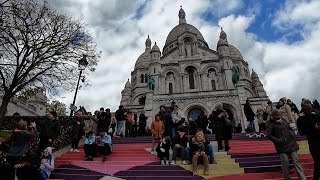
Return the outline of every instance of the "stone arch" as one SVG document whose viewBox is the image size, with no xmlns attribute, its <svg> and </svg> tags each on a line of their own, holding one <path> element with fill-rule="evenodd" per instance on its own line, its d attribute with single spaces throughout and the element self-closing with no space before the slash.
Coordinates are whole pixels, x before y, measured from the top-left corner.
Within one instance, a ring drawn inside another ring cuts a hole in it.
<svg viewBox="0 0 320 180">
<path fill-rule="evenodd" d="M 232 112 L 233 116 L 233 121 L 238 121 L 236 120 L 242 117 L 241 114 L 241 110 L 235 103 L 230 100 L 221 100 L 223 101 L 219 101 L 215 103 L 214 103 L 211 109 L 211 112 L 215 110 L 215 106 L 219 103 L 221 103 Z"/>
<path fill-rule="evenodd" d="M 200 67 L 198 65 L 194 64 L 188 64 L 182 67 L 183 70 L 184 68 L 184 73 L 186 73 L 188 68 L 192 68 L 191 67 L 196 69 L 196 73 L 199 73 L 200 71 Z"/>
<path fill-rule="evenodd" d="M 136 95 L 132 98 L 132 104 L 135 105 L 139 105 L 139 98 L 143 96 L 147 96 L 146 95 L 145 93 L 140 93 Z"/>
<path fill-rule="evenodd" d="M 209 115 L 210 113 L 208 106 L 206 104 L 199 102 L 192 102 L 194 103 L 190 103 L 185 106 L 182 111 L 184 113 L 185 117 L 189 118 L 188 117 L 188 114 L 191 110 L 195 108 L 199 108 L 203 110 L 206 115 Z"/>
<path fill-rule="evenodd" d="M 248 97 L 254 97 L 255 95 L 253 91 L 248 87 L 244 87 L 245 91 L 246 92 Z"/>
<path fill-rule="evenodd" d="M 166 74 L 171 71 L 172 73 L 173 71 L 173 73 L 176 77 L 179 73 L 178 69 L 171 67 L 167 67 L 162 70 L 161 75 L 162 77 L 166 77 Z"/>
<path fill-rule="evenodd" d="M 207 73 L 210 68 L 216 69 L 215 70 L 217 74 L 221 71 L 221 68 L 216 64 L 208 64 L 210 65 L 206 65 L 206 66 L 202 68 L 203 73 Z"/>
</svg>

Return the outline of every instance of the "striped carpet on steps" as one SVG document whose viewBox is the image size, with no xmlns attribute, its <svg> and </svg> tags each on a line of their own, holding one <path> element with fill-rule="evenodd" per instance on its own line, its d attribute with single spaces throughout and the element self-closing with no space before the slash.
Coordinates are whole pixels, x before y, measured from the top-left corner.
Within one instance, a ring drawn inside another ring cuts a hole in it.
<svg viewBox="0 0 320 180">
<path fill-rule="evenodd" d="M 191 172 L 191 165 L 183 165 L 178 160 L 176 166 L 160 165 L 158 158 L 145 150 L 150 147 L 151 137 L 125 138 L 120 138 L 114 139 L 114 145 L 113 152 L 108 158 L 107 162 L 101 163 L 101 157 L 97 157 L 94 161 L 83 161 L 84 155 L 82 148 L 80 153 L 68 152 L 56 159 L 56 168 L 52 174 L 51 179 L 70 179 L 74 180 L 79 179 L 145 179 L 158 180 L 162 179 L 166 180 L 175 179 L 192 179 L 196 180 L 200 179 L 225 180 L 244 180 L 275 179 L 281 179 L 282 176 L 279 157 L 276 153 L 272 143 L 264 138 L 257 138 L 255 137 L 249 138 L 243 134 L 238 134 L 234 140 L 230 141 L 232 152 L 227 155 L 226 153 L 216 153 L 217 165 L 210 165 L 210 176 L 203 176 L 203 166 L 199 165 L 198 175 L 193 176 Z M 300 141 L 300 151 L 299 155 L 306 174 L 310 178 L 313 172 L 313 166 L 311 157 L 308 151 L 306 141 Z M 294 180 L 297 176 L 293 169 L 292 174 Z M 215 139 L 212 135 L 208 139 Z M 303 140 L 303 137 L 297 137 Z"/>
</svg>

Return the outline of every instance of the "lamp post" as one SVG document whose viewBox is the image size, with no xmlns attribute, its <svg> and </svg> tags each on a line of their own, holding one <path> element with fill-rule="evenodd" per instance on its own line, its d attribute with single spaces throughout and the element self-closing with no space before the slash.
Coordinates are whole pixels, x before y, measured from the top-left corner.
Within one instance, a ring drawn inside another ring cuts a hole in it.
<svg viewBox="0 0 320 180">
<path fill-rule="evenodd" d="M 77 109 L 73 108 L 75 107 L 75 103 L 76 99 L 79 86 L 80 80 L 81 79 L 83 70 L 85 70 L 86 66 L 87 68 L 88 62 L 86 59 L 86 57 L 88 56 L 84 55 L 83 56 L 79 61 L 78 69 L 80 70 L 79 76 L 78 79 L 75 93 L 74 97 L 73 102 L 71 105 L 70 110 L 71 108 L 70 117 L 74 114 L 72 113 Z"/>
</svg>

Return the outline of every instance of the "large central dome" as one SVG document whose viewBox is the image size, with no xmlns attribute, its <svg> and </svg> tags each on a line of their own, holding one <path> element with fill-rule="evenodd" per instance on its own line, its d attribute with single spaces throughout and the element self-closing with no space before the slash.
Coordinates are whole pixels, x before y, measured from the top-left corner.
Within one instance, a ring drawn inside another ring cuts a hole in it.
<svg viewBox="0 0 320 180">
<path fill-rule="evenodd" d="M 195 27 L 189 24 L 185 23 L 181 23 L 173 28 L 168 35 L 165 43 L 166 45 L 171 42 L 178 39 L 177 38 L 177 37 L 185 32 L 189 32 L 197 35 L 198 39 L 205 41 L 200 31 Z"/>
<path fill-rule="evenodd" d="M 163 48 L 163 55 L 166 55 L 168 52 L 168 46 L 169 48 L 169 49 L 176 46 L 177 44 L 173 42 L 178 41 L 178 37 L 187 32 L 195 35 L 197 41 L 201 41 L 203 44 L 209 48 L 207 43 L 204 39 L 201 33 L 197 28 L 192 25 L 188 24 L 185 17 L 186 15 L 183 9 L 181 8 L 179 11 L 178 18 L 179 16 L 179 24 L 173 28 L 167 36 L 165 44 Z"/>
</svg>

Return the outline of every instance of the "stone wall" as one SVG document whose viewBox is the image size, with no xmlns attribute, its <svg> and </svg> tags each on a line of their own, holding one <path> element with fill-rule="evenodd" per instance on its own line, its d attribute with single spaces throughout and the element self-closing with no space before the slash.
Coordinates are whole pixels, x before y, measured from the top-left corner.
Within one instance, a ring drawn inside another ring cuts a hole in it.
<svg viewBox="0 0 320 180">
<path fill-rule="evenodd" d="M 72 124 L 66 127 L 67 124 L 70 120 L 73 120 L 73 116 L 72 119 L 68 116 L 60 116 L 59 119 L 61 123 L 61 129 L 60 134 L 54 144 L 55 149 L 59 149 L 68 145 L 71 143 L 71 138 Z M 22 119 L 28 122 L 32 120 L 34 120 L 37 126 L 38 131 L 42 128 L 44 121 L 45 123 L 46 117 L 44 116 L 23 116 L 17 117 L 7 116 L 4 118 L 4 122 L 3 125 L 0 129 L 7 130 L 13 130 L 15 127 L 17 122 Z M 84 128 L 86 132 L 90 131 L 91 130 L 96 131 L 97 127 L 97 120 L 92 116 L 83 116 L 85 122 L 85 126 Z"/>
</svg>

